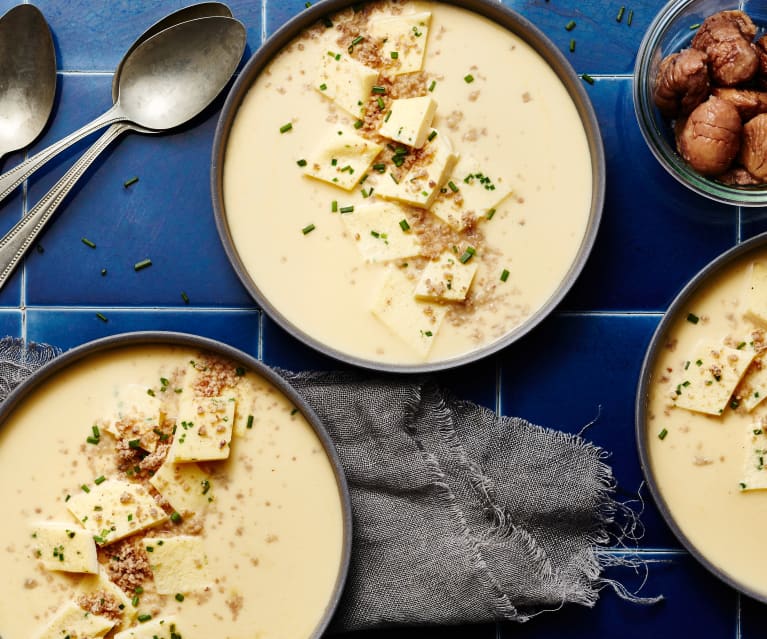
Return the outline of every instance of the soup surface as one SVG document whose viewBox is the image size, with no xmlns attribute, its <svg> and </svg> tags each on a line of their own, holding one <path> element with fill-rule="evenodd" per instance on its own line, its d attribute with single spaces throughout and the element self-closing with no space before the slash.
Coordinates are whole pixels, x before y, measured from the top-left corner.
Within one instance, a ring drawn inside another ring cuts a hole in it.
<svg viewBox="0 0 767 639">
<path fill-rule="evenodd" d="M 255 373 L 220 358 L 181 347 L 134 346 L 90 356 L 60 372 L 30 393 L 0 428 L 0 479 L 6 487 L 0 549 L 0 635 L 4 639 L 83 637 L 188 639 L 308 637 L 324 615 L 340 570 L 343 539 L 342 505 L 332 466 L 314 430 L 281 392 Z"/>
<path fill-rule="evenodd" d="M 653 369 L 647 407 L 647 437 L 651 470 L 661 494 L 674 520 L 691 543 L 716 567 L 747 588 L 767 597 L 767 577 L 757 558 L 763 550 L 763 532 L 767 519 L 767 402 L 762 401 L 767 395 L 767 361 L 763 360 L 767 346 L 767 277 L 767 250 L 750 253 L 723 271 L 696 294 L 671 326 Z"/>
<path fill-rule="evenodd" d="M 438 3 L 381 2 L 341 13 L 303 33 L 268 63 L 244 98 L 229 134 L 223 170 L 223 193 L 227 223 L 236 252 L 255 286 L 282 317 L 309 337 L 345 355 L 369 361 L 401 365 L 443 361 L 491 344 L 528 319 L 553 296 L 579 253 L 590 215 L 592 167 L 585 130 L 565 86 L 542 58 L 520 38 L 495 23 L 463 9 Z"/>
</svg>

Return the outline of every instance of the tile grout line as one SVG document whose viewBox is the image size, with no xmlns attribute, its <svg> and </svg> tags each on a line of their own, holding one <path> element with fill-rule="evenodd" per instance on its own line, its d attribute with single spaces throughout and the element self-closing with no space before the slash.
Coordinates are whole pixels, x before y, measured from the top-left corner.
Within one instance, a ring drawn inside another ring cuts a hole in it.
<svg viewBox="0 0 767 639">
<path fill-rule="evenodd" d="M 261 45 L 263 45 L 267 38 L 267 0 L 261 0 Z"/>
</svg>

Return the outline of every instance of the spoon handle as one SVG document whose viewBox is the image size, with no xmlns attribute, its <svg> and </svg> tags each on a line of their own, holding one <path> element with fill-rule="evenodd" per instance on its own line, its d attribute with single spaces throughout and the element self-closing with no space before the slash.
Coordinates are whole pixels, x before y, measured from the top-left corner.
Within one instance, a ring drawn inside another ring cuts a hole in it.
<svg viewBox="0 0 767 639">
<path fill-rule="evenodd" d="M 0 176 L 0 202 L 16 189 L 22 182 L 55 156 L 91 133 L 109 124 L 125 120 L 116 107 L 112 107 L 107 112 L 60 140 L 40 151 L 15 167 Z"/>
<path fill-rule="evenodd" d="M 93 162 L 120 134 L 134 127 L 125 123 L 116 123 L 111 126 L 83 155 L 21 220 L 14 225 L 0 241 L 0 289 L 4 286 L 19 263 L 72 188 Z"/>
</svg>

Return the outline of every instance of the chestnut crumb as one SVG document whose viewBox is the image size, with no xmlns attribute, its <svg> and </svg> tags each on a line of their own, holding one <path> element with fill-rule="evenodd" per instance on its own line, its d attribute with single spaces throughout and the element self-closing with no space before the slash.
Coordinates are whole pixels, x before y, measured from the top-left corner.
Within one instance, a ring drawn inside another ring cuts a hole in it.
<svg viewBox="0 0 767 639">
<path fill-rule="evenodd" d="M 695 170 L 704 175 L 711 176 L 719 175 L 727 170 L 739 151 L 742 126 L 739 114 L 733 105 L 712 95 L 708 100 L 697 107 L 690 115 L 679 137 L 679 150 L 683 157 Z"/>
</svg>

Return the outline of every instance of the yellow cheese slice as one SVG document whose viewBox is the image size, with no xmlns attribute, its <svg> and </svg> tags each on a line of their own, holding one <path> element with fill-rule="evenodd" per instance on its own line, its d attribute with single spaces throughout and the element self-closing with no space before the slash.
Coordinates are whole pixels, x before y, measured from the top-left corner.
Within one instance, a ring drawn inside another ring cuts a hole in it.
<svg viewBox="0 0 767 639">
<path fill-rule="evenodd" d="M 219 397 L 196 397 L 189 394 L 181 400 L 173 443 L 167 457 L 173 463 L 225 459 L 229 457 L 236 405 L 236 398 L 232 393 Z"/>
<path fill-rule="evenodd" d="M 174 639 L 184 637 L 181 631 L 175 616 L 169 616 L 162 618 L 154 619 L 119 633 L 115 634 L 113 639 Z"/>
<path fill-rule="evenodd" d="M 397 182 L 390 177 L 382 176 L 376 188 L 376 194 L 384 198 L 397 200 L 421 208 L 429 208 L 452 172 L 460 156 L 454 149 L 448 137 L 438 133 L 430 136 L 419 159 L 410 168 L 407 174 Z M 432 129 L 432 134 L 437 130 Z"/>
<path fill-rule="evenodd" d="M 431 124 L 437 109 L 437 102 L 429 96 L 417 97 L 391 100 L 389 111 L 380 126 L 379 131 L 380 135 L 419 150 L 424 144 L 431 131 Z"/>
<path fill-rule="evenodd" d="M 344 53 L 333 51 L 329 51 L 322 55 L 318 76 L 315 87 L 321 94 L 331 99 L 355 118 L 361 117 L 364 112 L 364 106 L 371 95 L 372 89 L 378 77 L 378 71 L 362 64 Z"/>
<path fill-rule="evenodd" d="M 81 573 L 97 574 L 99 567 L 96 547 L 92 534 L 79 525 L 66 522 L 37 522 L 31 525 L 31 533 L 35 555 L 47 570 Z"/>
<path fill-rule="evenodd" d="M 308 160 L 304 171 L 306 175 L 318 179 L 347 190 L 354 188 L 365 174 L 375 158 L 382 150 L 382 146 L 358 135 L 349 129 L 341 127 L 336 127 L 324 136 L 315 150 Z"/>
<path fill-rule="evenodd" d="M 166 459 L 163 464 L 149 480 L 155 488 L 172 506 L 179 514 L 202 513 L 213 498 L 212 485 L 208 475 L 195 463 L 176 464 Z"/>
<path fill-rule="evenodd" d="M 417 256 L 420 251 L 420 243 L 416 235 L 410 227 L 405 211 L 395 202 L 378 202 L 370 205 L 356 207 L 352 213 L 341 214 L 341 218 L 353 241 L 364 258 L 370 262 L 379 262 Z"/>
<path fill-rule="evenodd" d="M 741 381 L 735 392 L 736 396 L 740 398 L 740 405 L 750 412 L 767 397 L 767 362 L 764 361 L 763 352 L 756 355 Z"/>
<path fill-rule="evenodd" d="M 33 636 L 37 639 L 63 639 L 68 636 L 74 639 L 91 639 L 102 637 L 115 626 L 115 622 L 103 616 L 95 615 L 86 612 L 73 602 L 70 601 L 61 606 L 40 632 Z"/>
<path fill-rule="evenodd" d="M 421 300 L 450 302 L 463 301 L 466 297 L 477 270 L 477 263 L 473 257 L 465 262 L 461 262 L 459 254 L 446 250 L 438 259 L 428 263 L 424 270 L 415 290 L 415 296 Z"/>
<path fill-rule="evenodd" d="M 126 627 L 135 619 L 138 614 L 138 610 L 132 606 L 130 597 L 128 597 L 124 591 L 111 581 L 106 573 L 103 569 L 99 569 L 98 574 L 83 576 L 80 580 L 77 588 L 79 593 L 86 595 L 96 593 L 105 593 L 117 600 L 122 607 L 122 620 L 115 626 L 118 630 Z"/>
<path fill-rule="evenodd" d="M 378 292 L 371 309 L 374 315 L 417 354 L 425 358 L 430 350 L 448 310 L 446 306 L 419 301 L 414 296 L 415 284 L 407 276 L 402 268 L 390 266 L 387 270 L 383 284 Z"/>
<path fill-rule="evenodd" d="M 371 20 L 368 27 L 369 34 L 379 42 L 381 47 L 381 56 L 385 61 L 390 62 L 392 70 L 395 75 L 415 72 L 421 70 L 425 53 L 431 17 L 431 12 L 420 12 L 412 14 L 382 17 Z M 396 56 L 392 56 L 392 52 L 396 52 Z"/>
<path fill-rule="evenodd" d="M 752 425 L 748 425 L 745 431 L 744 460 L 742 478 L 740 486 L 741 490 L 746 491 L 767 489 L 767 431 L 757 422 Z"/>
<path fill-rule="evenodd" d="M 70 512 L 92 535 L 99 546 L 105 546 L 135 533 L 167 521 L 167 516 L 143 486 L 118 479 L 108 479 L 100 484 L 87 486 L 89 492 L 81 491 L 65 503 Z"/>
<path fill-rule="evenodd" d="M 767 326 L 767 265 L 760 262 L 754 262 L 751 267 L 750 278 L 746 299 L 746 304 L 745 317 L 758 324 L 763 326 Z"/>
<path fill-rule="evenodd" d="M 204 550 L 202 538 L 198 536 L 179 535 L 175 537 L 153 538 L 147 536 L 144 540 L 144 544 L 147 549 L 154 578 L 155 586 L 159 594 L 173 595 L 178 593 L 185 594 L 194 591 L 201 590 L 210 585 L 211 581 L 208 569 L 208 560 Z"/>
<path fill-rule="evenodd" d="M 715 415 L 720 415 L 727 406 L 734 391 L 755 355 L 752 350 L 741 350 L 724 346 L 720 342 L 699 342 L 688 358 L 689 363 L 677 378 L 675 391 L 672 397 L 676 406 L 693 411 Z"/>
<path fill-rule="evenodd" d="M 436 198 L 430 211 L 454 229 L 461 231 L 477 221 L 485 219 L 495 214 L 496 209 L 512 192 L 511 186 L 498 177 L 498 173 L 469 156 L 462 156 L 455 166 L 450 179 L 455 187 L 446 189 Z"/>
</svg>

